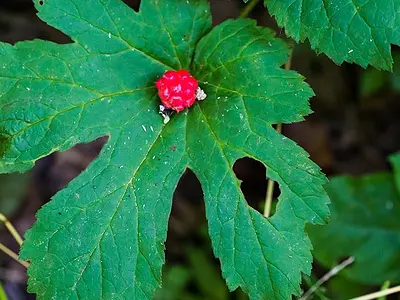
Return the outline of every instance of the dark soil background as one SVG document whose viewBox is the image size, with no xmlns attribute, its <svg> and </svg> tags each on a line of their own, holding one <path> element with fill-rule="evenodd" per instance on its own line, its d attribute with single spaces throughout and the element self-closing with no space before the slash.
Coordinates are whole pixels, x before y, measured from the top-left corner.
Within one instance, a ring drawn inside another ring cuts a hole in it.
<svg viewBox="0 0 400 300">
<path fill-rule="evenodd" d="M 368 81 L 369 72 L 355 65 L 343 64 L 340 68 L 323 55 L 317 56 L 306 43 L 295 46 L 292 62 L 292 68 L 303 74 L 317 95 L 310 102 L 315 113 L 307 118 L 305 122 L 283 126 L 283 134 L 294 140 L 309 152 L 312 158 L 323 170 L 329 176 L 340 174 L 361 174 L 389 169 L 386 156 L 400 150 L 400 97 L 395 87 L 396 79 L 385 73 L 378 75 L 379 86 L 371 91 L 370 86 L 376 84 Z M 31 173 L 25 188 L 23 183 L 18 189 L 24 191 L 22 196 L 15 199 L 17 205 L 8 216 L 17 229 L 22 233 L 33 224 L 35 212 L 70 181 L 83 171 L 98 154 L 105 142 L 104 138 L 88 144 L 78 145 L 66 152 L 56 153 L 39 161 Z M 195 176 L 189 170 L 181 180 L 175 194 L 166 251 L 167 262 L 169 266 L 182 265 L 189 269 L 194 268 L 191 249 L 200 249 L 206 252 L 206 258 L 213 263 L 212 267 L 219 276 L 217 263 L 212 260 L 211 250 L 205 234 L 205 221 L 201 187 Z M 69 43 L 69 38 L 47 25 L 37 18 L 31 0 L 0 0 L 0 40 L 11 43 L 38 38 L 61 43 Z M 250 205 L 260 210 L 265 196 L 267 183 L 264 165 L 249 159 L 242 159 L 234 166 L 238 177 L 243 180 L 242 188 Z M 10 300 L 35 299 L 33 295 L 27 293 L 25 269 L 0 252 L 0 279 Z M 214 23 L 217 24 L 228 18 L 236 18 L 244 6 L 241 0 L 211 0 Z M 250 17 L 257 19 L 258 24 L 275 28 L 278 37 L 286 38 L 283 30 L 279 29 L 263 7 L 259 5 L 253 11 Z M 194 294 L 206 294 L 202 289 L 202 283 L 194 276 L 187 285 L 186 292 Z M 4 228 L 0 233 L 0 241 L 17 252 L 19 248 Z M 137 10 L 139 0 L 124 1 Z M 238 293 L 232 294 L 232 298 L 241 298 Z M 198 299 L 190 296 L 184 299 Z"/>
</svg>

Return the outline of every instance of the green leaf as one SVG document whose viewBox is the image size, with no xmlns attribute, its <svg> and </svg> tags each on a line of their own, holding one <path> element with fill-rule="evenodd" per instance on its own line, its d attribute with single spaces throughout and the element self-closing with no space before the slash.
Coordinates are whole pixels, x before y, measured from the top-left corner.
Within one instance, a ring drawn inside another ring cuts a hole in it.
<svg viewBox="0 0 400 300">
<path fill-rule="evenodd" d="M 329 292 L 330 299 L 350 299 L 362 296 L 376 291 L 375 286 L 365 285 L 352 281 L 342 276 L 340 271 L 340 273 L 330 279 L 326 284 L 327 288 Z"/>
<path fill-rule="evenodd" d="M 382 291 L 386 290 L 390 288 L 390 283 L 391 285 L 390 281 L 385 281 L 382 285 L 380 290 Z M 384 296 L 382 296 L 376 299 L 379 300 L 386 300 L 387 298 L 385 294 Z"/>
<path fill-rule="evenodd" d="M 389 173 L 378 173 L 355 178 L 346 176 L 334 178 L 327 186 L 327 191 L 332 200 L 331 209 L 332 213 L 331 222 L 325 227 L 315 227 L 309 228 L 309 233 L 314 246 L 314 254 L 318 261 L 329 268 L 337 264 L 344 258 L 348 256 L 354 256 L 355 262 L 340 273 L 347 278 L 361 283 L 372 284 L 381 284 L 385 281 L 400 282 L 400 272 L 398 267 L 400 263 L 399 253 L 400 249 L 400 226 L 398 217 L 400 213 L 400 197 L 395 185 L 393 174 Z"/>
<path fill-rule="evenodd" d="M 9 299 L 7 298 L 7 294 L 5 292 L 3 287 L 1 283 L 0 284 L 0 300 L 5 300 Z"/>
<path fill-rule="evenodd" d="M 193 271 L 193 275 L 196 285 L 206 299 L 225 300 L 229 298 L 229 294 L 224 282 L 221 277 L 220 273 L 216 273 L 215 265 L 212 260 L 211 261 L 207 255 L 208 253 L 203 250 L 205 249 L 188 248 L 186 251 L 190 266 Z"/>
<path fill-rule="evenodd" d="M 188 283 L 190 279 L 190 273 L 188 269 L 182 266 L 173 266 L 165 270 L 163 276 L 163 288 L 157 291 L 154 297 L 155 300 L 177 300 L 190 299 L 190 296 L 185 294 L 185 288 Z"/>
<path fill-rule="evenodd" d="M 392 90 L 398 94 L 399 92 L 400 94 L 400 53 L 394 52 L 393 55 L 393 61 L 394 59 L 393 68 L 393 73 L 390 73 L 389 76 L 390 81 Z"/>
<path fill-rule="evenodd" d="M 310 242 L 304 231 L 305 222 L 324 224 L 328 216 L 327 197 L 322 187 L 326 179 L 309 159 L 307 153 L 273 129 L 272 124 L 280 122 L 287 123 L 299 121 L 309 112 L 308 99 L 314 94 L 299 74 L 279 68 L 288 59 L 288 48 L 282 41 L 275 39 L 270 30 L 260 28 L 251 20 L 228 21 L 210 31 L 211 23 L 208 3 L 204 0 L 143 0 L 138 14 L 117 0 L 45 0 L 35 2 L 41 19 L 72 37 L 74 44 L 62 45 L 41 41 L 19 43 L 15 46 L 0 43 L 0 106 L 0 136 L 2 140 L 0 172 L 22 171 L 32 167 L 35 161 L 54 152 L 106 135 L 110 138 L 97 159 L 79 176 L 38 212 L 36 223 L 27 235 L 20 257 L 31 262 L 29 270 L 29 289 L 43 299 L 151 299 L 156 288 L 161 285 L 161 269 L 164 262 L 164 245 L 173 192 L 185 168 L 191 168 L 202 184 L 214 253 L 221 260 L 222 272 L 231 290 L 241 287 L 254 299 L 290 299 L 292 293 L 299 295 L 301 272 L 309 273 L 311 266 Z M 268 220 L 247 205 L 232 168 L 235 160 L 248 155 L 263 162 L 268 167 L 268 176 L 280 184 L 281 194 L 275 215 Z M 154 83 L 167 69 L 190 69 L 208 95 L 206 100 L 195 104 L 190 110 L 174 115 L 168 124 L 164 124 L 158 112 L 159 101 Z"/>
<path fill-rule="evenodd" d="M 196 50 L 194 73 L 205 87 L 210 99 L 192 109 L 194 113 L 188 115 L 188 124 L 194 134 L 188 137 L 188 154 L 191 158 L 190 166 L 198 177 L 203 186 L 209 230 L 215 254 L 221 261 L 223 274 L 231 291 L 240 285 L 253 299 L 287 299 L 289 293 L 299 294 L 300 271 L 309 273 L 311 260 L 309 239 L 304 235 L 304 221 L 308 220 L 317 223 L 324 223 L 328 212 L 326 205 L 328 200 L 322 187 L 325 182 L 317 167 L 309 161 L 305 152 L 291 141 L 277 133 L 272 127 L 272 123 L 298 121 L 310 111 L 306 101 L 313 93 L 299 75 L 279 68 L 287 59 L 288 51 L 282 42 L 274 39 L 271 31 L 254 26 L 254 21 L 227 21 L 217 27 L 200 42 Z M 280 184 L 281 194 L 275 215 L 268 220 L 248 206 L 240 189 L 240 183 L 231 169 L 237 159 L 246 156 L 262 161 L 268 167 L 268 176 Z"/>
<path fill-rule="evenodd" d="M 285 28 L 286 34 L 298 41 L 308 39 L 313 49 L 320 53 L 324 53 L 339 65 L 344 61 L 353 62 L 365 67 L 369 64 L 379 69 L 391 70 L 393 61 L 390 52 L 391 44 L 400 45 L 400 19 L 398 15 L 400 4 L 399 0 L 384 1 L 380 0 L 337 0 L 333 1 L 317 0 L 265 0 L 265 4 L 270 12 L 276 19 L 279 25 Z"/>
<path fill-rule="evenodd" d="M 362 97 L 369 97 L 380 91 L 384 87 L 388 80 L 388 78 L 387 73 L 373 68 L 367 68 L 367 69 L 363 71 L 360 75 L 360 81 L 359 85 L 360 93 Z"/>
<path fill-rule="evenodd" d="M 389 159 L 392 165 L 394 171 L 394 175 L 395 183 L 397 190 L 400 196 L 400 152 L 396 154 L 390 156 Z"/>
</svg>

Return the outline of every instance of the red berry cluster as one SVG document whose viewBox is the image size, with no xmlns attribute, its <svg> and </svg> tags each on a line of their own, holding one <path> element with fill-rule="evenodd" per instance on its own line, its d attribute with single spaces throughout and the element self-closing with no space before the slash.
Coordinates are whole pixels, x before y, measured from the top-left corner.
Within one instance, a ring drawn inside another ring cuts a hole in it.
<svg viewBox="0 0 400 300">
<path fill-rule="evenodd" d="M 196 92 L 198 87 L 198 83 L 196 79 L 191 76 L 188 71 L 184 70 L 180 70 L 178 71 L 168 71 L 156 82 L 156 86 L 158 90 L 158 94 L 161 99 L 161 101 L 165 108 L 175 110 L 177 113 L 193 105 L 196 99 Z"/>
</svg>

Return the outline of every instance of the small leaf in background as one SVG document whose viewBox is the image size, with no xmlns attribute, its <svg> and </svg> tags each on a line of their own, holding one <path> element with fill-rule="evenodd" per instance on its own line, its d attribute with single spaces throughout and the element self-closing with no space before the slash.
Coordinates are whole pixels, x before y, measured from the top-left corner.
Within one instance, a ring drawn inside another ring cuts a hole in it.
<svg viewBox="0 0 400 300">
<path fill-rule="evenodd" d="M 298 41 L 309 40 L 312 47 L 318 53 L 324 53 L 339 65 L 344 61 L 356 63 L 364 67 L 371 65 L 379 69 L 392 70 L 391 44 L 400 45 L 400 19 L 398 13 L 399 0 L 382 1 L 378 0 L 362 1 L 358 0 L 346 1 L 304 0 L 266 0 L 265 4 L 270 12 L 276 19 L 279 26 L 284 27 L 287 35 Z"/>
<path fill-rule="evenodd" d="M 350 280 L 346 278 L 339 273 L 338 275 L 332 278 L 326 283 L 326 287 L 329 292 L 330 298 L 334 300 L 337 299 L 349 299 L 370 293 L 376 291 L 376 288 L 358 283 Z"/>
<path fill-rule="evenodd" d="M 29 290 L 36 293 L 39 299 L 152 299 L 155 290 L 161 286 L 161 269 L 164 262 L 164 246 L 173 193 L 182 174 L 189 168 L 195 173 L 202 185 L 211 240 L 215 255 L 221 261 L 222 273 L 231 291 L 240 287 L 254 299 L 287 299 L 300 292 L 301 273 L 309 273 L 311 268 L 311 244 L 304 230 L 305 223 L 322 224 L 328 220 L 328 198 L 323 188 L 327 180 L 305 151 L 273 128 L 273 124 L 299 122 L 310 113 L 309 100 L 313 93 L 300 74 L 280 68 L 289 58 L 289 49 L 283 41 L 276 38 L 271 30 L 259 27 L 251 20 L 230 20 L 212 29 L 209 2 L 204 0 L 143 0 L 138 14 L 119 0 L 34 0 L 41 19 L 70 36 L 74 43 L 62 45 L 37 40 L 14 45 L 0 43 L 0 104 L 3 109 L 0 118 L 0 139 L 4 141 L 1 147 L 0 172 L 24 171 L 32 167 L 37 160 L 50 154 L 102 136 L 110 137 L 98 158 L 81 174 L 39 211 L 35 225 L 27 234 L 20 257 L 29 261 Z M 274 216 L 267 219 L 248 205 L 240 189 L 240 183 L 232 169 L 236 159 L 250 157 L 260 161 L 267 167 L 268 177 L 278 182 L 281 192 Z M 197 102 L 188 110 L 172 116 L 168 124 L 164 124 L 158 110 L 160 102 L 154 83 L 165 71 L 186 69 L 195 77 L 208 96 L 205 101 Z"/>
<path fill-rule="evenodd" d="M 400 153 L 396 153 L 398 154 L 391 155 L 389 158 L 390 161 L 392 165 L 394 172 L 393 171 L 394 175 L 395 185 L 397 189 L 399 196 L 400 194 Z"/>
<path fill-rule="evenodd" d="M 197 285 L 206 299 L 221 300 L 225 300 L 229 298 L 229 293 L 223 280 L 221 277 L 220 272 L 217 273 L 215 266 L 211 260 L 207 257 L 207 253 L 204 249 L 189 248 L 187 251 L 187 256 L 189 260 L 189 264 L 193 273 L 194 278 L 197 283 Z"/>
<path fill-rule="evenodd" d="M 0 282 L 0 300 L 8 300 L 7 296 L 5 292 L 2 284 Z"/>
<path fill-rule="evenodd" d="M 393 173 L 377 173 L 356 178 L 347 176 L 333 178 L 326 188 L 332 201 L 331 208 L 332 214 L 330 223 L 325 227 L 318 226 L 310 227 L 308 231 L 314 246 L 314 255 L 319 262 L 328 268 L 340 262 L 344 258 L 350 256 L 355 257 L 355 262 L 341 272 L 343 276 L 360 283 L 381 285 L 386 279 L 394 283 L 400 282 L 400 255 L 400 224 L 399 220 L 400 210 L 400 195 L 396 187 Z M 398 169 L 398 155 L 391 159 L 395 166 L 395 176 L 399 176 Z"/>
<path fill-rule="evenodd" d="M 391 283 L 389 282 L 391 281 L 386 281 L 382 284 L 381 289 L 381 291 L 385 290 L 389 288 Z M 377 300 L 386 300 L 387 298 L 386 296 L 382 296 L 382 297 L 377 298 Z"/>
<path fill-rule="evenodd" d="M 182 266 L 174 266 L 166 269 L 163 275 L 163 285 L 161 289 L 157 290 L 154 299 L 157 300 L 182 300 L 186 298 L 189 299 L 190 296 L 184 296 L 186 286 L 190 279 L 190 271 Z"/>
<path fill-rule="evenodd" d="M 361 73 L 360 80 L 360 92 L 361 96 L 366 97 L 370 96 L 380 91 L 384 86 L 387 81 L 388 78 L 387 73 L 381 71 L 371 67 L 369 67 Z"/>
<path fill-rule="evenodd" d="M 0 212 L 8 217 L 17 209 L 21 202 L 23 194 L 26 190 L 25 187 L 31 174 L 27 173 L 25 174 L 17 173 L 13 173 L 11 174 L 0 174 Z"/>
<path fill-rule="evenodd" d="M 400 53 L 395 52 L 393 55 L 394 62 L 393 69 L 393 73 L 389 74 L 391 75 L 390 77 L 393 89 L 398 93 L 400 93 Z"/>
</svg>

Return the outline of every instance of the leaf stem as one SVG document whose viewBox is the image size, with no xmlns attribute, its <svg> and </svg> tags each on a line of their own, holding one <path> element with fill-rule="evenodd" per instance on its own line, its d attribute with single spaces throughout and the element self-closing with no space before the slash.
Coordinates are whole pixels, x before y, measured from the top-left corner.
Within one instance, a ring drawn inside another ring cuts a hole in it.
<svg viewBox="0 0 400 300">
<path fill-rule="evenodd" d="M 334 276 L 346 267 L 354 262 L 354 257 L 349 257 L 349 258 L 333 268 L 316 282 L 310 289 L 301 296 L 298 300 L 307 300 L 318 288 L 332 277 Z"/>
<path fill-rule="evenodd" d="M 261 0 L 252 0 L 245 6 L 243 10 L 239 16 L 239 18 L 246 18 L 258 3 Z"/>
<path fill-rule="evenodd" d="M 269 179 L 268 181 L 266 197 L 265 202 L 264 212 L 264 216 L 267 218 L 270 216 L 271 206 L 273 198 L 274 187 L 274 183 L 275 183 L 273 180 Z M 283 132 L 282 131 L 282 124 L 280 123 L 278 123 L 276 127 L 276 131 L 279 133 Z"/>
<path fill-rule="evenodd" d="M 265 201 L 264 211 L 264 215 L 267 219 L 270 215 L 271 207 L 273 197 L 274 187 L 274 183 L 276 183 L 272 180 L 270 179 L 268 180 L 267 191 Z M 293 48 L 295 47 L 292 47 L 289 54 L 289 57 L 285 64 L 284 68 L 285 70 L 289 70 L 291 69 L 291 65 L 293 53 Z M 278 123 L 276 127 L 276 131 L 279 133 L 283 132 L 282 131 L 282 124 Z"/>
<path fill-rule="evenodd" d="M 22 237 L 21 236 L 17 231 L 10 221 L 8 220 L 4 214 L 0 213 L 0 221 L 3 222 L 10 233 L 20 246 L 22 245 L 23 241 Z M 20 260 L 18 254 L 17 254 L 13 251 L 4 245 L 4 244 L 0 243 L 0 251 L 2 251 L 9 256 L 18 262 L 26 268 L 30 267 L 29 266 L 29 263 L 25 261 Z"/>
<path fill-rule="evenodd" d="M 391 283 L 388 279 L 387 281 L 385 281 L 382 285 L 380 289 L 380 291 L 386 290 L 386 289 L 390 288 Z M 384 296 L 380 296 L 382 297 L 377 298 L 377 300 L 386 300 L 386 295 Z"/>
<path fill-rule="evenodd" d="M 0 214 L 0 221 L 3 222 L 10 233 L 12 235 L 19 245 L 21 245 L 23 241 L 23 240 L 21 236 L 17 231 L 10 221 L 1 213 Z"/>
<path fill-rule="evenodd" d="M 377 292 L 376 292 L 362 296 L 350 299 L 351 300 L 367 300 L 376 299 L 376 298 L 400 292 L 400 285 L 395 287 L 390 288 Z"/>
<path fill-rule="evenodd" d="M 289 70 L 291 69 L 293 53 L 294 51 L 294 44 L 292 43 L 290 43 L 290 47 L 291 47 L 289 51 L 289 55 L 288 59 L 285 64 L 284 68 L 285 70 Z"/>
<path fill-rule="evenodd" d="M 20 260 L 18 255 L 13 251 L 4 245 L 5 244 L 0 243 L 0 251 L 2 251 L 9 256 L 14 259 L 14 260 L 18 262 L 26 268 L 30 267 L 29 266 L 29 263 L 25 261 Z"/>
</svg>

